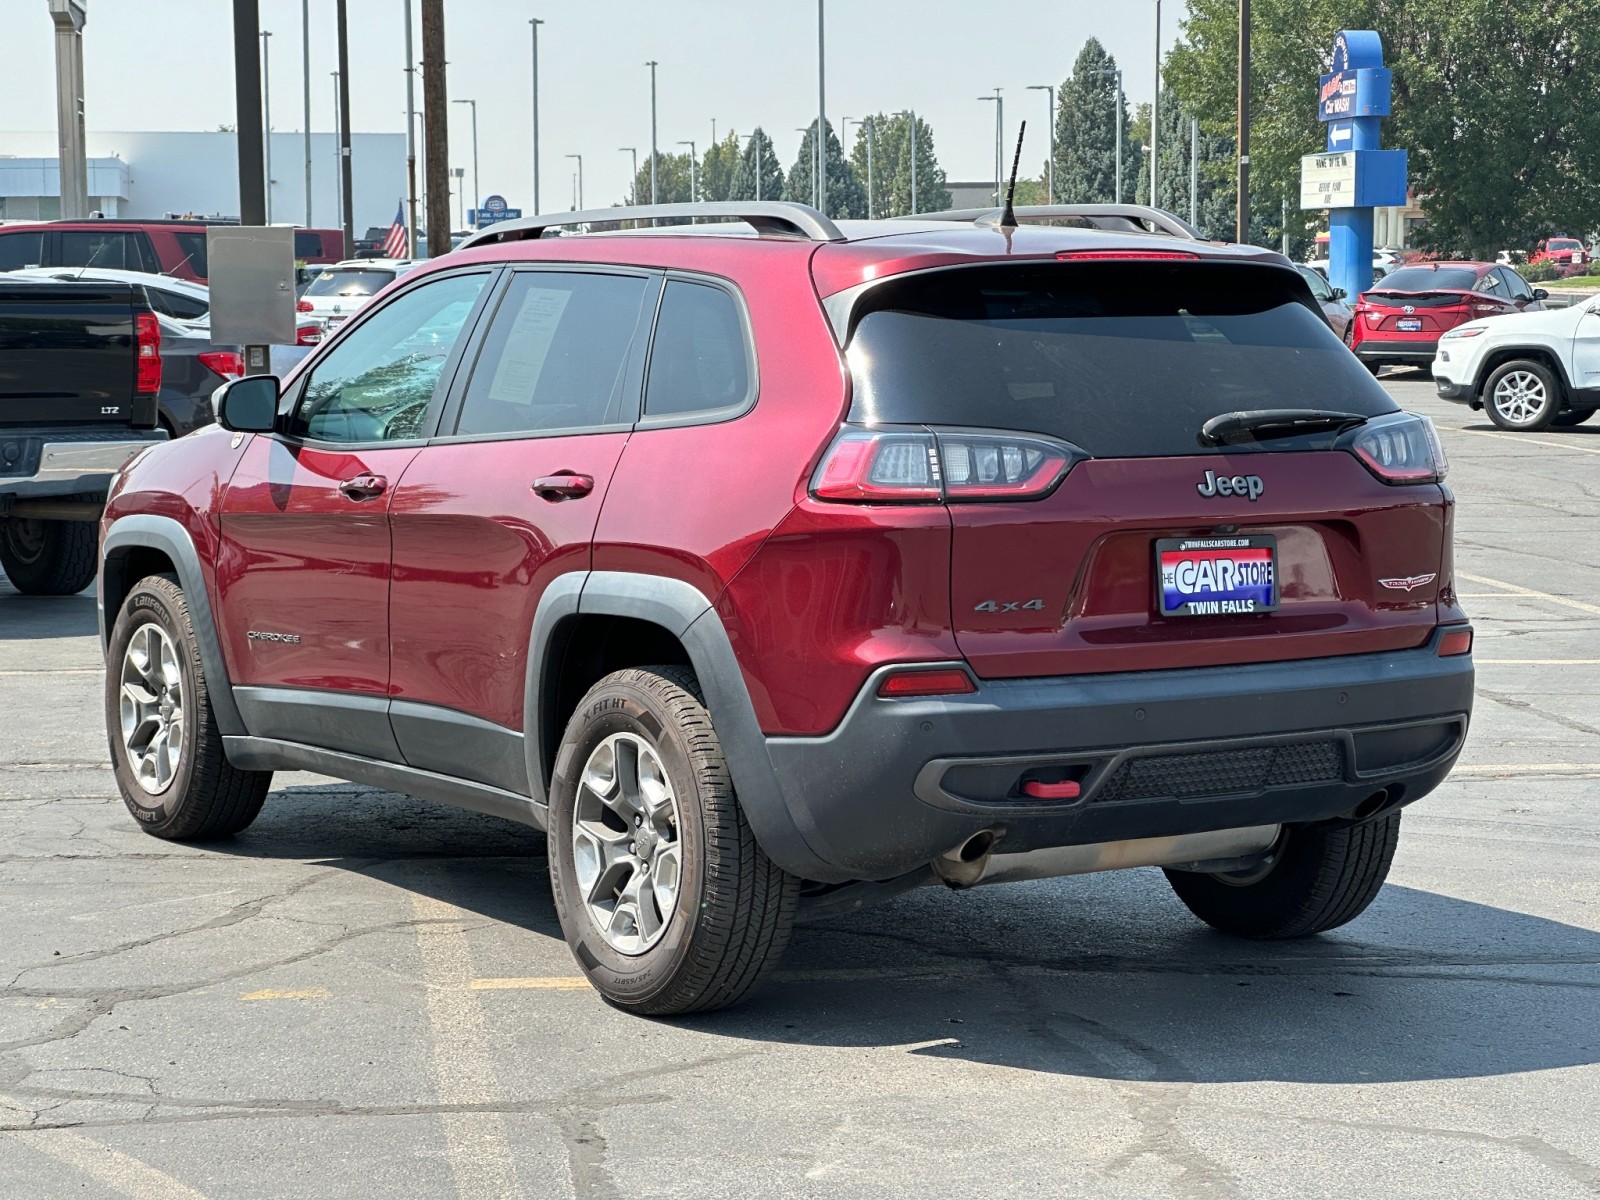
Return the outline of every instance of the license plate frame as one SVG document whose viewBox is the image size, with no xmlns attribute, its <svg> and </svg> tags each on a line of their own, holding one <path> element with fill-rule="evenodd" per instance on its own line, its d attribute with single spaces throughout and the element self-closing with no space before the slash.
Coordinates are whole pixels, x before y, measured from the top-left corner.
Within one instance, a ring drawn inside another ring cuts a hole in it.
<svg viewBox="0 0 1600 1200">
<path fill-rule="evenodd" d="M 1280 602 L 1277 536 L 1270 534 L 1241 534 L 1188 538 L 1156 539 L 1153 549 L 1157 614 L 1164 618 L 1216 617 L 1276 612 Z M 1233 562 L 1232 572 L 1240 577 L 1237 585 L 1222 589 L 1216 587 L 1215 567 L 1211 567 L 1211 586 L 1202 589 L 1195 586 L 1207 582 L 1208 569 L 1197 565 L 1185 569 L 1181 564 L 1217 563 Z M 1259 565 L 1241 570 L 1241 564 L 1258 564 L 1266 562 L 1268 582 L 1261 584 Z M 1174 568 L 1169 582 L 1167 568 Z M 1203 596 L 1201 591 L 1219 594 Z"/>
<path fill-rule="evenodd" d="M 1422 320 L 1419 318 L 1399 318 L 1396 322 L 1396 327 L 1399 332 L 1409 332 L 1413 333 L 1422 331 Z"/>
</svg>

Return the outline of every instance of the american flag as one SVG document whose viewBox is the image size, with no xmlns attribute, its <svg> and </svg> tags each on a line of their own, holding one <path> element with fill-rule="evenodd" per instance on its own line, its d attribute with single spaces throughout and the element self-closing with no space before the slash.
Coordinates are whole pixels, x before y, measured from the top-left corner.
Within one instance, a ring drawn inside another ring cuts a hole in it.
<svg viewBox="0 0 1600 1200">
<path fill-rule="evenodd" d="M 407 251 L 407 230 L 404 211 L 404 202 L 400 201 L 396 216 L 384 239 L 383 248 L 384 255 L 389 258 L 405 258 Z"/>
</svg>

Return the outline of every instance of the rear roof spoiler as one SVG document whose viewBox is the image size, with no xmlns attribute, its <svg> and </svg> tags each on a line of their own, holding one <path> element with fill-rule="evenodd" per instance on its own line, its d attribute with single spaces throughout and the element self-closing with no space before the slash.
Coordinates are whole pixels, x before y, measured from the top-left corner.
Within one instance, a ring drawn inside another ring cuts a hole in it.
<svg viewBox="0 0 1600 1200">
<path fill-rule="evenodd" d="M 1124 232 L 1153 233 L 1193 240 L 1205 240 L 1197 229 L 1170 212 L 1145 205 L 1100 203 L 1088 204 L 1018 206 L 1013 210 L 1018 222 L 1040 224 L 1061 221 L 1085 227 Z M 961 209 L 915 214 L 895 219 L 970 223 L 981 226 L 998 226 L 1003 209 L 996 207 Z"/>
</svg>

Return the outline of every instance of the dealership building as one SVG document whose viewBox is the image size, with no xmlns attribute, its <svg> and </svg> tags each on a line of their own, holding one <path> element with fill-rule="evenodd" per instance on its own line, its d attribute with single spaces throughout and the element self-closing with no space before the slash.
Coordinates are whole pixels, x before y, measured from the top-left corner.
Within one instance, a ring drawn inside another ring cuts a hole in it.
<svg viewBox="0 0 1600 1200">
<path fill-rule="evenodd" d="M 157 218 L 174 215 L 238 217 L 239 210 L 236 136 L 231 132 L 134 132 L 88 132 L 87 145 L 90 209 L 111 218 Z M 332 132 L 311 135 L 311 212 L 306 211 L 304 137 L 298 131 L 272 134 L 268 221 L 329 228 L 341 225 L 337 137 Z M 0 220 L 56 219 L 60 214 L 56 132 L 44 132 L 0 133 Z M 350 140 L 353 184 L 352 223 L 358 234 L 369 226 L 388 226 L 406 192 L 405 136 L 401 133 L 355 133 Z"/>
</svg>

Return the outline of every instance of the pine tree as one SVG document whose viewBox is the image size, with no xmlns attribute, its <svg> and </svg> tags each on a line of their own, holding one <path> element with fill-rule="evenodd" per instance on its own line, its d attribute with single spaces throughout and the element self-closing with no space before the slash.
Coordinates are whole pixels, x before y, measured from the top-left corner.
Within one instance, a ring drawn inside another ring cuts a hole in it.
<svg viewBox="0 0 1600 1200">
<path fill-rule="evenodd" d="M 836 218 L 864 218 L 866 214 L 865 190 L 854 169 L 844 158 L 841 145 L 829 122 L 825 128 L 825 138 L 827 203 L 821 208 L 828 216 Z M 802 140 L 797 160 L 787 173 L 782 199 L 815 206 L 815 139 L 817 126 L 814 120 Z"/>
<path fill-rule="evenodd" d="M 691 201 L 691 175 L 688 154 L 657 153 L 656 204 L 687 203 Z M 639 204 L 651 204 L 651 174 L 648 157 L 640 166 L 633 185 L 633 202 Z"/>
<path fill-rule="evenodd" d="M 1083 46 L 1069 76 L 1061 84 L 1058 93 L 1055 165 L 1055 192 L 1058 203 L 1113 202 L 1116 198 L 1116 149 L 1118 121 L 1123 127 L 1123 172 L 1121 201 L 1128 201 L 1133 196 L 1132 179 L 1139 157 L 1136 146 L 1130 145 L 1126 107 L 1118 92 L 1115 60 L 1096 39 L 1090 38 Z"/>
<path fill-rule="evenodd" d="M 785 179 L 771 139 L 760 126 L 756 126 L 747 140 L 730 187 L 729 200 L 776 200 L 782 198 Z"/>
<path fill-rule="evenodd" d="M 724 201 L 736 198 L 732 190 L 741 162 L 738 134 L 731 130 L 724 138 L 710 146 L 703 155 L 699 169 L 699 188 L 701 199 L 707 201 Z"/>
<path fill-rule="evenodd" d="M 911 119 L 903 114 L 888 116 L 878 112 L 865 119 L 852 150 L 852 165 L 863 184 L 866 177 L 866 120 L 874 126 L 874 210 L 877 217 L 899 216 L 911 213 Z M 947 210 L 953 205 L 946 184 L 946 174 L 937 161 L 934 137 L 928 124 L 918 117 L 916 128 L 916 211 L 931 212 Z"/>
</svg>

